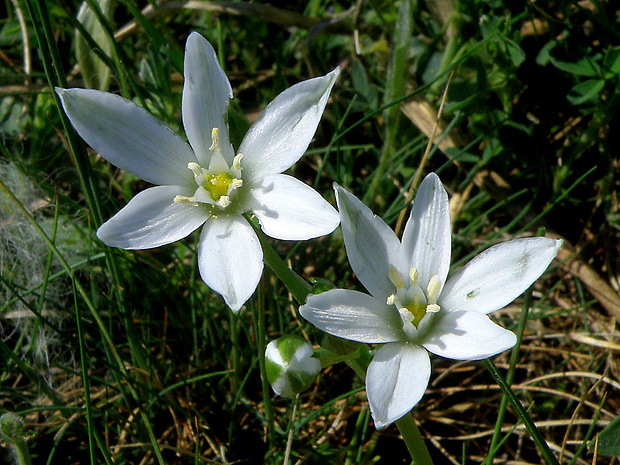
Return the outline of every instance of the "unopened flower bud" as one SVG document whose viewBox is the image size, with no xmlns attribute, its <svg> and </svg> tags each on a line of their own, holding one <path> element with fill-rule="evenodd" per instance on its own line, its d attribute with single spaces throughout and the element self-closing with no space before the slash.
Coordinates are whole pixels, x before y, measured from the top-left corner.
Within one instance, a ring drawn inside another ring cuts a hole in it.
<svg viewBox="0 0 620 465">
<path fill-rule="evenodd" d="M 308 389 L 316 378 L 321 368 L 320 361 L 312 357 L 313 353 L 312 346 L 301 337 L 296 335 L 286 335 L 269 343 L 265 353 L 267 378 L 273 389 L 277 394 L 283 397 L 291 397 Z"/>
</svg>

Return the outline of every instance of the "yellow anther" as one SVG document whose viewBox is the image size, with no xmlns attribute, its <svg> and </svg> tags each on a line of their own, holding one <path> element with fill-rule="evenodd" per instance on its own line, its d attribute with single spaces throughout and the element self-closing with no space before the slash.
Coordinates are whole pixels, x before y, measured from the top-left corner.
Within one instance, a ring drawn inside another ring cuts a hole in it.
<svg viewBox="0 0 620 465">
<path fill-rule="evenodd" d="M 417 284 L 419 275 L 418 271 L 415 267 L 411 267 L 409 275 L 411 284 L 413 285 Z"/>
<path fill-rule="evenodd" d="M 404 283 L 401 276 L 399 272 L 392 265 L 389 270 L 389 275 L 390 279 L 397 289 L 399 289 L 403 288 L 404 284 Z"/>
<path fill-rule="evenodd" d="M 396 300 L 396 296 L 395 294 L 391 294 L 387 299 L 387 305 L 394 305 Z"/>
<path fill-rule="evenodd" d="M 431 313 L 436 313 L 440 311 L 440 306 L 437 304 L 428 304 L 426 307 L 426 312 Z"/>
<path fill-rule="evenodd" d="M 209 149 L 209 150 L 213 151 L 214 150 L 220 150 L 219 141 L 219 129 L 217 128 L 213 128 L 212 133 L 212 144 Z"/>
<path fill-rule="evenodd" d="M 224 209 L 225 208 L 231 203 L 230 198 L 227 196 L 222 196 L 218 199 L 217 203 L 221 206 L 220 207 Z"/>
</svg>

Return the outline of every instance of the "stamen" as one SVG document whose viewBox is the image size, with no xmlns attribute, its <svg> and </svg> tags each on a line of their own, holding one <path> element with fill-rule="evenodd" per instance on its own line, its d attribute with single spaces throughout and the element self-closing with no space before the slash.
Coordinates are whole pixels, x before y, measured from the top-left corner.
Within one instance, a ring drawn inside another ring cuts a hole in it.
<svg viewBox="0 0 620 465">
<path fill-rule="evenodd" d="M 399 308 L 399 313 L 403 321 L 412 322 L 413 322 L 415 318 L 413 314 L 406 308 Z"/>
<path fill-rule="evenodd" d="M 233 165 L 232 163 L 233 168 L 237 170 L 237 171 L 241 171 L 241 159 L 243 158 L 243 154 L 239 153 L 234 157 L 233 161 Z"/>
<path fill-rule="evenodd" d="M 210 148 L 211 154 L 208 169 L 203 168 L 197 162 L 191 162 L 186 166 L 194 173 L 195 181 L 198 186 L 194 196 L 190 197 L 179 195 L 175 197 L 174 201 L 178 203 L 189 203 L 195 206 L 202 204 L 206 204 L 217 207 L 222 210 L 226 209 L 231 203 L 231 193 L 243 186 L 243 181 L 241 178 L 241 164 L 242 154 L 237 154 L 233 160 L 232 167 L 229 166 L 221 151 L 219 143 L 219 128 L 212 128 L 212 143 Z"/>
<path fill-rule="evenodd" d="M 216 150 L 220 150 L 219 141 L 219 129 L 217 128 L 213 128 L 212 131 L 212 144 L 209 149 L 209 150 L 213 151 Z"/>
<path fill-rule="evenodd" d="M 193 205 L 194 206 L 198 206 L 198 201 L 195 196 L 189 197 L 181 195 L 177 195 L 173 200 L 174 202 L 179 203 L 189 203 Z"/>
<path fill-rule="evenodd" d="M 394 305 L 396 300 L 396 296 L 395 294 L 391 294 L 387 299 L 387 305 Z"/>
<path fill-rule="evenodd" d="M 222 196 L 218 199 L 217 203 L 221 206 L 220 207 L 224 209 L 225 208 L 231 203 L 230 198 L 227 196 Z"/>
<path fill-rule="evenodd" d="M 426 312 L 431 313 L 436 313 L 440 311 L 440 306 L 437 304 L 428 304 L 426 307 Z"/>
<path fill-rule="evenodd" d="M 397 289 L 400 289 L 404 287 L 404 283 L 400 274 L 392 265 L 389 270 L 389 275 L 390 279 Z"/>
<path fill-rule="evenodd" d="M 430 280 L 427 287 L 427 299 L 430 304 L 437 304 L 437 298 L 439 294 L 441 283 L 438 276 L 434 275 Z"/>
<path fill-rule="evenodd" d="M 418 270 L 414 267 L 413 266 L 410 270 L 410 274 L 409 274 L 411 285 L 413 285 L 417 284 L 419 275 Z"/>
<path fill-rule="evenodd" d="M 194 174 L 195 177 L 198 177 L 202 175 L 203 174 L 203 170 L 198 164 L 194 162 L 190 162 L 189 164 L 188 162 L 187 168 L 191 170 Z"/>
</svg>

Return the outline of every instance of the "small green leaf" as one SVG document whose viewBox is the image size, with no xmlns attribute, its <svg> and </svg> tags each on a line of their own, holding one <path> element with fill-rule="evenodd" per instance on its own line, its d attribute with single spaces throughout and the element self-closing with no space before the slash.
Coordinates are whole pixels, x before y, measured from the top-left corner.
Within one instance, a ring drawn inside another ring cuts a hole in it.
<svg viewBox="0 0 620 465">
<path fill-rule="evenodd" d="M 526 57 L 525 53 L 519 45 L 512 41 L 505 38 L 503 41 L 506 51 L 509 56 L 511 61 L 516 68 L 518 67 L 525 61 Z"/>
<path fill-rule="evenodd" d="M 578 105 L 589 102 L 593 102 L 599 98 L 599 95 L 603 88 L 605 83 L 604 80 L 598 79 L 590 79 L 576 85 L 572 88 L 566 98 L 574 105 Z"/>
<path fill-rule="evenodd" d="M 585 57 L 575 63 L 562 61 L 556 59 L 552 57 L 550 57 L 552 64 L 559 69 L 578 76 L 590 77 L 601 76 L 601 71 L 600 66 L 596 63 L 595 59 L 601 56 L 595 57 Z"/>
<path fill-rule="evenodd" d="M 620 47 L 616 47 L 609 49 L 606 53 L 603 61 L 603 65 L 606 71 L 616 75 L 620 73 Z"/>
<path fill-rule="evenodd" d="M 597 450 L 599 454 L 609 456 L 620 456 L 620 416 L 615 419 L 600 432 L 598 436 L 598 448 Z"/>
</svg>

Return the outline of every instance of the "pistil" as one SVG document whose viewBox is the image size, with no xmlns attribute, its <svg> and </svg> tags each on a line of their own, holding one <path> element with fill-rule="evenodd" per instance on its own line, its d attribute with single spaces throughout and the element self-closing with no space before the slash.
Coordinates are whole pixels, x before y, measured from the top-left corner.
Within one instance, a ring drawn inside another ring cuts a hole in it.
<svg viewBox="0 0 620 465">
<path fill-rule="evenodd" d="M 434 275 L 430 280 L 425 293 L 418 284 L 419 272 L 415 267 L 411 268 L 409 272 L 409 281 L 408 285 L 405 284 L 399 271 L 392 266 L 389 271 L 389 278 L 396 288 L 396 292 L 387 297 L 387 304 L 396 306 L 402 321 L 404 331 L 409 338 L 413 339 L 417 333 L 419 325 L 428 313 L 436 313 L 440 311 L 440 307 L 437 303 L 437 299 L 441 288 L 441 282 L 438 276 Z"/>
</svg>

